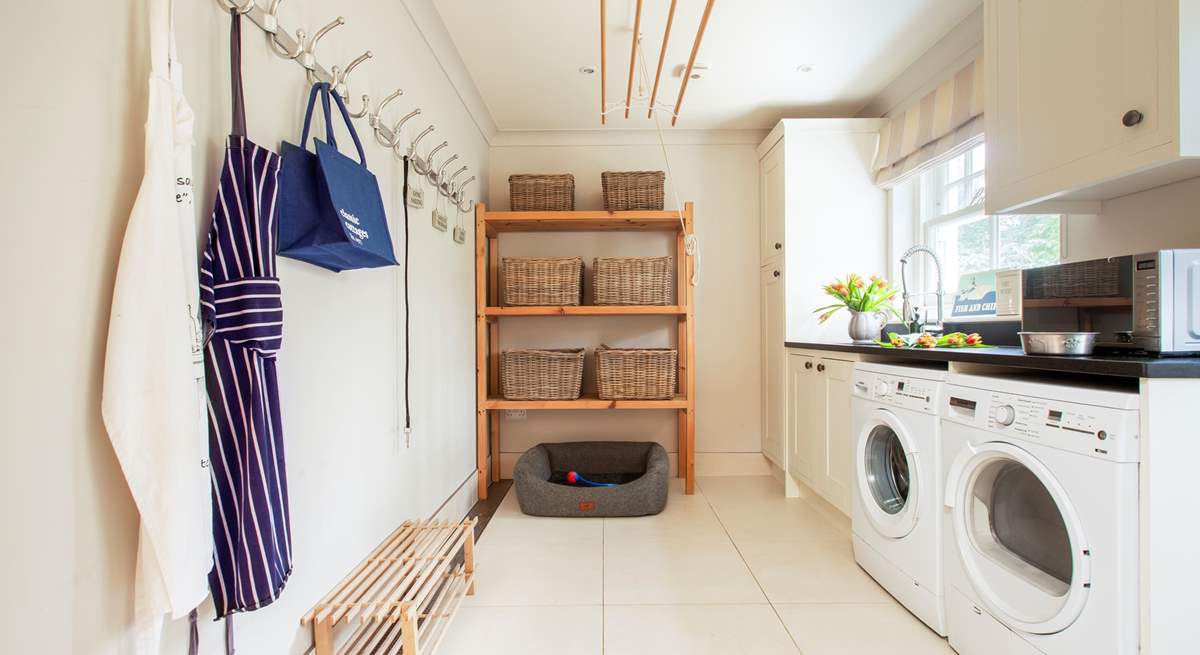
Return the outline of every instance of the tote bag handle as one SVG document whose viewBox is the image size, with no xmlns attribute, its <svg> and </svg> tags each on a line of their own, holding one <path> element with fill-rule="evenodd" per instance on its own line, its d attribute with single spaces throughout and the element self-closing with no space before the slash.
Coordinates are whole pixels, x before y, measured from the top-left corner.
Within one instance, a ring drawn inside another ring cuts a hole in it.
<svg viewBox="0 0 1200 655">
<path fill-rule="evenodd" d="M 349 113 L 340 95 L 335 92 L 332 96 L 342 115 L 347 129 L 353 140 L 358 154 L 361 165 L 366 168 L 366 161 L 363 147 L 351 120 Z M 328 95 L 328 84 L 326 84 L 326 92 Z"/>
<path fill-rule="evenodd" d="M 315 103 L 319 92 L 321 95 L 325 121 L 326 139 L 329 144 L 336 147 L 336 142 L 332 128 L 328 89 L 328 83 L 318 82 L 312 86 L 306 109 L 301 139 L 299 143 L 300 147 L 307 150 L 307 145 Z"/>
</svg>

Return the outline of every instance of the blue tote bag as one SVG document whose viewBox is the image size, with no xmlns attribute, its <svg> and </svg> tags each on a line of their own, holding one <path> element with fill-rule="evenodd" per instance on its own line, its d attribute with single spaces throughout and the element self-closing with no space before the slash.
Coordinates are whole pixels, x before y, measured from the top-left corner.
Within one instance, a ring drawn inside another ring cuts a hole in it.
<svg viewBox="0 0 1200 655">
<path fill-rule="evenodd" d="M 280 220 L 278 232 L 278 255 L 303 261 L 337 272 L 352 269 L 397 265 L 377 179 L 367 168 L 363 148 L 342 100 L 325 82 L 313 85 L 308 101 L 300 145 L 284 142 L 280 148 L 283 160 L 280 184 Z M 330 104 L 331 94 L 357 148 L 358 162 L 338 151 L 332 128 Z M 325 117 L 326 140 L 313 139 L 315 153 L 306 149 L 315 103 L 320 96 Z"/>
</svg>

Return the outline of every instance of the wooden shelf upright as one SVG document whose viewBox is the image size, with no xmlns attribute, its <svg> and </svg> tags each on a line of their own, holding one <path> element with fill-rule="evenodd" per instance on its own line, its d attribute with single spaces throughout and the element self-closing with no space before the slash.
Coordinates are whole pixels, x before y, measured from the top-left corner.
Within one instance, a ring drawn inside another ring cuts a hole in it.
<svg viewBox="0 0 1200 655">
<path fill-rule="evenodd" d="M 685 239 L 693 233 L 694 204 L 687 201 L 681 211 L 641 211 L 489 212 L 483 203 L 476 204 L 476 321 L 477 469 L 479 498 L 487 498 L 489 482 L 500 480 L 500 417 L 493 414 L 508 409 L 547 410 L 594 410 L 663 409 L 676 411 L 678 424 L 678 475 L 685 479 L 686 494 L 694 494 L 695 403 L 694 289 L 691 283 L 695 264 L 686 251 Z M 675 316 L 677 320 L 678 388 L 676 398 L 666 400 L 611 401 L 588 395 L 572 401 L 507 401 L 501 397 L 499 369 L 499 331 L 502 318 L 510 316 L 578 316 L 582 315 L 622 316 L 653 315 Z M 560 232 L 565 231 L 645 231 L 675 232 L 676 306 L 656 306 L 505 307 L 501 305 L 499 290 L 499 234 L 506 232 Z M 488 468 L 489 452 L 492 456 L 490 472 Z"/>
</svg>

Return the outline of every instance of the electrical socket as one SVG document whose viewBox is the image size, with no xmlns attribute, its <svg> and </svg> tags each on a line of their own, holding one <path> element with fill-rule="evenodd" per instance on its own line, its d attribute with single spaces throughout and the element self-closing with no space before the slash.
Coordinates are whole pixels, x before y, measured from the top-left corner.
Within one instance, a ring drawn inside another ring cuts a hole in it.
<svg viewBox="0 0 1200 655">
<path fill-rule="evenodd" d="M 446 231 L 448 226 L 448 220 L 445 214 L 435 208 L 432 213 L 432 224 L 434 228 L 440 231 Z"/>
<path fill-rule="evenodd" d="M 466 239 L 466 233 L 464 228 L 460 226 L 456 226 L 453 230 L 453 240 L 457 243 L 464 244 Z"/>
<path fill-rule="evenodd" d="M 420 187 L 410 185 L 408 188 L 408 192 L 407 203 L 411 208 L 420 209 L 424 207 L 424 192 Z"/>
<path fill-rule="evenodd" d="M 522 420 L 526 419 L 527 415 L 527 410 L 523 409 L 513 409 L 511 410 L 505 410 L 505 418 L 512 420 Z"/>
</svg>

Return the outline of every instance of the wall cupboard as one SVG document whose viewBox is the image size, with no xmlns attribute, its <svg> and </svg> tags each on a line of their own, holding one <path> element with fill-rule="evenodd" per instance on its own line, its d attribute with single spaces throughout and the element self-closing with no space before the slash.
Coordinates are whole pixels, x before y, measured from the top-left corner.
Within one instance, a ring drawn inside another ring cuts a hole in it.
<svg viewBox="0 0 1200 655">
<path fill-rule="evenodd" d="M 1186 0 L 987 0 L 985 6 L 987 181 L 986 209 L 989 213 L 1053 211 L 1052 204 L 1082 213 L 1097 213 L 1098 201 L 1200 175 L 1200 22 L 1200 6 Z M 1094 201 L 1073 206 L 1062 201 Z"/>
<path fill-rule="evenodd" d="M 762 415 L 762 451 L 782 472 L 806 483 L 845 512 L 851 466 L 848 440 L 844 444 L 838 431 L 849 430 L 850 360 L 811 356 L 809 369 L 784 347 L 785 341 L 848 341 L 844 315 L 821 326 L 812 310 L 826 303 L 820 285 L 853 271 L 865 276 L 886 273 L 886 194 L 874 184 L 870 166 L 878 140 L 880 119 L 801 119 L 781 121 L 758 148 L 760 160 L 760 308 Z"/>
</svg>

